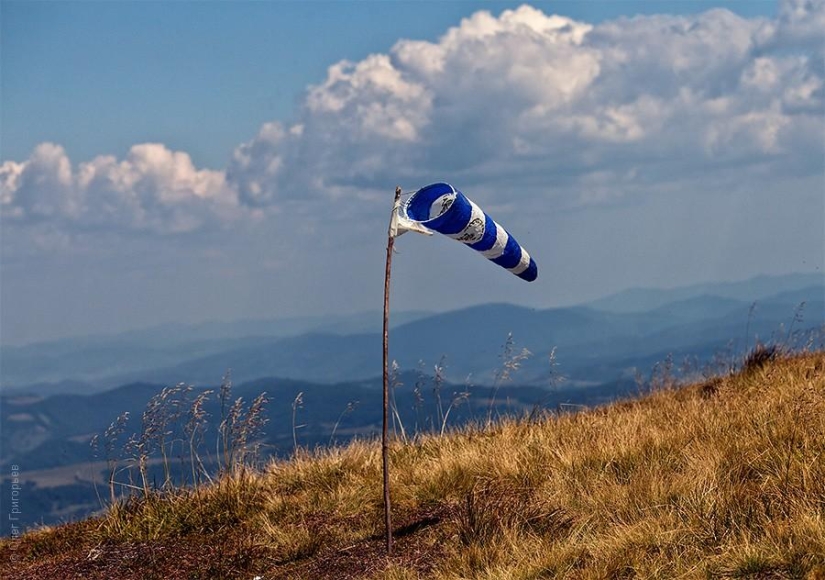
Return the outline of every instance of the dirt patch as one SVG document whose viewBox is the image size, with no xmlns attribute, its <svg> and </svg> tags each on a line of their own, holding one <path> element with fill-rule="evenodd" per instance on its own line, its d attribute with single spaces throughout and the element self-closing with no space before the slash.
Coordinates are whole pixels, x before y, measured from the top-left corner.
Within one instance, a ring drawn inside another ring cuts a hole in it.
<svg viewBox="0 0 825 580">
<path fill-rule="evenodd" d="M 144 580 L 175 578 L 188 578 L 193 579 L 249 577 L 261 563 L 264 555 L 259 548 L 243 544 L 238 538 L 224 536 L 200 537 L 189 536 L 158 541 L 134 543 L 120 543 L 106 542 L 96 545 L 89 544 L 72 547 L 56 554 L 48 553 L 38 554 L 30 550 L 16 552 L 17 560 L 3 558 L 0 568 L 3 577 L 31 580 L 37 579 Z"/>
<path fill-rule="evenodd" d="M 351 580 L 370 577 L 392 565 L 414 570 L 420 575 L 426 576 L 440 560 L 443 552 L 445 528 L 442 524 L 451 518 L 452 508 L 439 506 L 434 508 L 421 510 L 400 519 L 399 525 L 394 527 L 393 555 L 387 557 L 384 536 L 373 536 L 349 546 L 323 549 L 316 556 L 269 572 L 262 577 L 266 580 L 283 580 L 301 578 L 335 578 L 341 580 Z"/>
<path fill-rule="evenodd" d="M 68 527 L 57 530 L 40 544 L 27 538 L 14 551 L 5 546 L 0 550 L 0 576 L 22 580 L 50 579 L 61 580 L 157 580 L 173 578 L 202 579 L 237 578 L 268 580 L 334 578 L 344 580 L 369 577 L 392 565 L 403 566 L 425 576 L 440 559 L 444 522 L 449 518 L 450 510 L 441 507 L 419 511 L 400 518 L 394 534 L 394 554 L 386 557 L 384 535 L 370 537 L 348 546 L 326 546 L 305 559 L 279 564 L 266 547 L 255 544 L 249 532 L 241 529 L 206 535 L 190 535 L 145 542 L 104 542 L 96 545 L 90 538 L 87 522 L 84 530 Z"/>
</svg>

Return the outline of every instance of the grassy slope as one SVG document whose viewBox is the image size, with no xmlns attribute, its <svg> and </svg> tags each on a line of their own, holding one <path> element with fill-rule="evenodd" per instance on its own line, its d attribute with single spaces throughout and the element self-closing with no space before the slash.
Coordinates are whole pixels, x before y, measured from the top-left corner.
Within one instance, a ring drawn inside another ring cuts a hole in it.
<svg viewBox="0 0 825 580">
<path fill-rule="evenodd" d="M 754 577 L 825 578 L 825 353 L 817 353 L 768 363 L 739 374 L 679 389 L 663 387 L 642 399 L 585 412 L 533 421 L 509 421 L 485 430 L 469 430 L 392 447 L 392 483 L 396 537 L 395 556 L 383 557 L 380 452 L 376 443 L 364 443 L 271 465 L 264 473 L 240 473 L 194 492 L 156 497 L 112 510 L 102 518 L 25 534 L 20 540 L 0 542 L 0 577 L 9 578 L 288 578 L 473 578 Z"/>
</svg>

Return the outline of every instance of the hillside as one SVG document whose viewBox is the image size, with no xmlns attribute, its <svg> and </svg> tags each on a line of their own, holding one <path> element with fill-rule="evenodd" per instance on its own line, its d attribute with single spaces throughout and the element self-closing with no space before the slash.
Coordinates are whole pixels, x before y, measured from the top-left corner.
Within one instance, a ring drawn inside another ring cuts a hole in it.
<svg viewBox="0 0 825 580">
<path fill-rule="evenodd" d="M 391 558 L 384 557 L 379 445 L 371 440 L 269 464 L 263 471 L 242 470 L 191 492 L 156 493 L 114 508 L 99 518 L 34 532 L 0 542 L 0 577 L 21 579 L 276 578 L 549 578 L 684 577 L 825 578 L 825 352 L 782 358 L 761 350 L 739 373 L 677 388 L 663 375 L 647 396 L 577 413 L 504 421 L 484 429 L 465 429 L 442 437 L 428 436 L 409 444 L 394 443 L 391 454 L 396 550 Z"/>
<path fill-rule="evenodd" d="M 169 386 L 137 383 L 90 395 L 55 395 L 48 397 L 0 397 L 0 498 L 8 497 L 10 482 L 9 469 L 14 463 L 23 467 L 19 483 L 25 487 L 26 510 L 19 518 L 22 525 L 51 524 L 88 517 L 100 509 L 99 487 L 107 478 L 104 459 L 115 458 L 121 463 L 117 481 L 127 485 L 134 472 L 136 450 L 128 446 L 129 437 L 143 434 L 142 414 L 155 405 Z M 261 459 L 292 455 L 296 442 L 307 449 L 376 435 L 381 427 L 381 377 L 372 380 L 328 385 L 272 378 L 234 385 L 228 398 L 248 404 L 264 392 L 267 399 L 263 417 L 269 421 L 257 442 L 262 447 Z M 443 423 L 455 428 L 480 418 L 526 412 L 539 408 L 554 409 L 575 406 L 595 406 L 638 392 L 638 386 L 631 380 L 612 384 L 577 387 L 561 381 L 549 388 L 525 386 L 515 381 L 503 381 L 496 387 L 441 382 L 438 386 L 433 378 L 414 372 L 400 372 L 393 383 L 397 417 L 407 434 L 440 431 Z M 177 484 L 191 480 L 191 455 L 180 461 L 180 442 L 190 439 L 186 433 L 193 402 L 203 395 L 200 406 L 202 417 L 198 450 L 206 467 L 213 475 L 222 414 L 219 389 L 193 388 L 165 398 L 162 408 L 169 413 L 167 448 L 177 458 L 169 472 Z M 108 450 L 90 445 L 95 436 L 102 436 L 113 421 L 128 413 L 122 433 Z M 164 471 L 156 461 L 150 464 L 151 478 L 165 479 Z M 10 521 L 0 518 L 0 536 L 10 535 Z M 293 418 L 293 402 L 300 395 L 302 401 Z M 161 459 L 156 448 L 151 459 Z"/>
</svg>

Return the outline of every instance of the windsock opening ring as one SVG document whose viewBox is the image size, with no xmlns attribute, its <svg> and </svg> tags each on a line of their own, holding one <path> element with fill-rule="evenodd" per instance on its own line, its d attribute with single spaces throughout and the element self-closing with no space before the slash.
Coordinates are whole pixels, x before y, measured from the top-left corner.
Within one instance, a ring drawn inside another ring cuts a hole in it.
<svg viewBox="0 0 825 580">
<path fill-rule="evenodd" d="M 537 277 L 537 265 L 530 256 L 508 232 L 462 193 L 448 183 L 434 183 L 418 190 L 408 198 L 401 208 L 405 218 L 461 242 L 484 255 L 488 259 L 527 281 L 534 281 Z"/>
</svg>

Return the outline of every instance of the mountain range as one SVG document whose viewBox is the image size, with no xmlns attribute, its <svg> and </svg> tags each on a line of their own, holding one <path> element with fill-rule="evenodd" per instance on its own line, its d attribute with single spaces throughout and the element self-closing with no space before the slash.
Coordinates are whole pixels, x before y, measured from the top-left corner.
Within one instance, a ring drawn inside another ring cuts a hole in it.
<svg viewBox="0 0 825 580">
<path fill-rule="evenodd" d="M 535 309 L 507 304 L 486 304 L 443 313 L 419 312 L 393 313 L 389 355 L 404 369 L 430 368 L 444 358 L 448 378 L 461 383 L 469 374 L 476 383 L 492 383 L 507 337 L 518 351 L 526 347 L 533 355 L 525 361 L 519 379 L 526 384 L 542 385 L 552 373 L 547 359 L 551 351 L 567 379 L 587 383 L 611 381 L 634 367 L 649 365 L 668 356 L 707 359 L 725 349 L 740 352 L 758 340 L 767 341 L 793 331 L 820 327 L 825 319 L 825 285 L 822 274 L 799 274 L 775 277 L 763 276 L 742 282 L 697 285 L 683 288 L 630 290 L 583 305 L 561 308 Z M 51 394 L 99 392 L 132 382 L 214 384 L 230 367 L 239 382 L 271 377 L 326 383 L 370 379 L 381 374 L 381 313 L 371 312 L 354 315 L 166 326 L 116 335 L 69 339 L 0 349 L 0 389 L 7 393 Z"/>
</svg>

